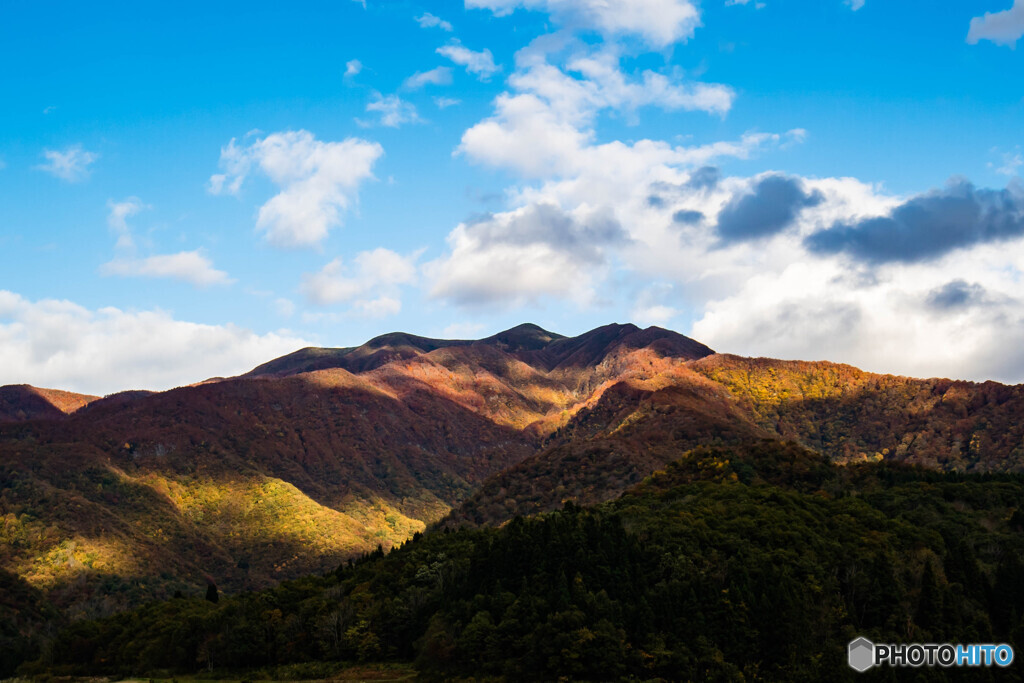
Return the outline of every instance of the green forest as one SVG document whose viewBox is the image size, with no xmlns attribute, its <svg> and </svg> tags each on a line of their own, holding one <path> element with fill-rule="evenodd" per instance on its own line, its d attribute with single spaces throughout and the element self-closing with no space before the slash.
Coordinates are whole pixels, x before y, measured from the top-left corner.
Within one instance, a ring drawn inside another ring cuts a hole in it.
<svg viewBox="0 0 1024 683">
<path fill-rule="evenodd" d="M 839 466 L 795 444 L 767 440 L 740 447 L 699 447 L 613 501 L 587 509 L 567 502 L 562 510 L 513 520 L 499 528 L 433 528 L 387 553 L 380 549 L 325 575 L 314 575 L 259 592 L 181 596 L 102 619 L 38 630 L 29 638 L 8 623 L 0 633 L 3 673 L 166 677 L 189 674 L 258 676 L 283 665 L 316 662 L 393 662 L 410 664 L 422 679 L 784 681 L 857 680 L 846 664 L 846 643 L 861 634 L 876 642 L 1008 642 L 1020 653 L 1024 637 L 1024 475 L 944 473 L 885 462 Z M 890 669 L 863 674 L 873 680 L 1022 680 L 1020 664 L 1005 670 Z"/>
</svg>

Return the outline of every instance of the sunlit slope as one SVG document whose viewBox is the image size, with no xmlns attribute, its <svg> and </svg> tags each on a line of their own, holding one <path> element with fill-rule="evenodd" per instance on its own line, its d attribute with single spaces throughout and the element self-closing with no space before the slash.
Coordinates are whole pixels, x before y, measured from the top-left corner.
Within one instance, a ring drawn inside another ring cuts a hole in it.
<svg viewBox="0 0 1024 683">
<path fill-rule="evenodd" d="M 386 549 L 443 517 L 490 476 L 528 457 L 552 434 L 622 377 L 652 377 L 711 351 L 670 331 L 614 324 L 571 339 L 525 325 L 477 342 L 431 340 L 400 334 L 386 335 L 355 349 L 301 351 L 263 366 L 245 377 L 207 382 L 162 393 L 128 392 L 97 400 L 73 413 L 48 413 L 0 428 L 0 564 L 75 614 L 104 614 L 148 598 L 204 591 L 208 580 L 230 592 L 333 567 L 382 545 Z"/>
<path fill-rule="evenodd" d="M 427 532 L 388 554 L 378 553 L 326 576 L 309 577 L 262 592 L 231 597 L 215 605 L 198 598 L 157 603 L 98 622 L 77 624 L 58 635 L 53 657 L 25 671 L 142 677 L 160 671 L 184 674 L 301 663 L 362 660 L 412 663 L 426 680 L 660 680 L 855 681 L 860 675 L 846 665 L 846 645 L 859 634 L 878 642 L 992 642 L 1024 647 L 1024 566 L 1024 479 L 1019 475 L 952 475 L 883 462 L 840 467 L 795 444 L 765 439 L 730 447 L 701 447 L 688 452 L 614 500 L 588 509 L 569 504 L 561 510 L 517 519 L 501 527 Z M 946 670 L 915 670 L 915 679 L 947 681 Z M 999 672 L 998 680 L 1021 680 L 1011 666 Z"/>
<path fill-rule="evenodd" d="M 570 417 L 536 454 L 487 480 L 445 523 L 500 523 L 516 515 L 557 509 L 567 500 L 588 504 L 612 499 L 627 487 L 694 446 L 732 444 L 763 437 L 787 439 L 817 451 L 837 463 L 888 460 L 922 465 L 933 469 L 972 472 L 1024 472 L 1024 387 L 937 379 L 919 379 L 870 373 L 843 364 L 744 358 L 719 354 L 679 363 L 655 360 L 648 366 L 633 353 L 632 373 L 595 394 L 589 406 Z"/>
<path fill-rule="evenodd" d="M 352 349 L 307 349 L 269 363 L 244 376 L 156 393 L 128 392 L 97 400 L 50 393 L 42 412 L 0 425 L 0 566 L 76 613 L 100 615 L 157 595 L 204 592 L 207 580 L 230 592 L 329 568 L 382 545 L 386 549 L 447 516 L 445 524 L 499 524 L 515 516 L 557 509 L 567 500 L 588 504 L 609 500 L 698 445 L 731 446 L 765 438 L 791 439 L 839 463 L 890 459 L 946 470 L 997 472 L 1024 470 L 1024 388 L 878 375 L 827 362 L 804 363 L 717 355 L 705 346 L 667 330 L 612 324 L 570 339 L 525 324 L 483 340 L 444 341 L 392 333 Z M 36 389 L 14 386 L 5 393 L 23 406 L 44 398 Z"/>
<path fill-rule="evenodd" d="M 0 386 L 0 422 L 14 422 L 37 419 L 57 419 L 73 412 L 98 399 L 98 397 L 60 390 L 40 388 L 24 384 Z"/>
</svg>

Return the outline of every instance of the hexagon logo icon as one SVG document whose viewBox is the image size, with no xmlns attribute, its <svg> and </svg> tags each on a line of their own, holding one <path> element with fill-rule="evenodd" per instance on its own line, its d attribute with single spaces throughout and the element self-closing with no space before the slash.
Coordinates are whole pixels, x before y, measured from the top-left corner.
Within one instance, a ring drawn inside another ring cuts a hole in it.
<svg viewBox="0 0 1024 683">
<path fill-rule="evenodd" d="M 874 644 L 865 638 L 860 637 L 849 643 L 848 650 L 848 662 L 850 667 L 859 672 L 863 672 L 874 666 Z"/>
</svg>

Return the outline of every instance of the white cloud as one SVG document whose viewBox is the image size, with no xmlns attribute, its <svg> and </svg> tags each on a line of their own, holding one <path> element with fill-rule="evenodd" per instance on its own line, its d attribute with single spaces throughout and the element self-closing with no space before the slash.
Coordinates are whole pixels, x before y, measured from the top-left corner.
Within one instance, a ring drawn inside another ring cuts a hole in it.
<svg viewBox="0 0 1024 683">
<path fill-rule="evenodd" d="M 398 127 L 406 123 L 413 123 L 422 122 L 414 105 L 401 99 L 396 95 L 383 96 L 379 93 L 374 93 L 373 98 L 366 106 L 366 111 L 379 114 L 379 124 L 386 127 Z"/>
<path fill-rule="evenodd" d="M 254 170 L 260 170 L 281 190 L 259 209 L 256 227 L 272 245 L 287 247 L 315 246 L 326 238 L 330 230 L 341 224 L 343 215 L 358 198 L 358 188 L 365 181 L 372 178 L 372 166 L 383 154 L 383 149 L 379 144 L 358 138 L 348 138 L 339 142 L 319 141 L 307 130 L 272 133 L 241 148 L 233 138 L 221 151 L 220 166 L 226 173 L 211 176 L 210 189 L 214 194 L 237 193 L 248 175 Z"/>
<path fill-rule="evenodd" d="M 605 47 L 594 49 L 557 36 L 547 36 L 516 55 L 517 69 L 508 80 L 512 90 L 496 97 L 493 115 L 466 130 L 457 151 L 475 162 L 515 171 L 542 184 L 508 189 L 507 196 L 514 209 L 455 227 L 448 237 L 448 253 L 424 267 L 434 295 L 464 306 L 518 306 L 542 301 L 549 297 L 570 299 L 585 307 L 601 299 L 600 287 L 606 275 L 619 268 L 643 270 L 645 260 L 674 275 L 675 259 L 681 251 L 680 232 L 672 226 L 672 212 L 683 209 L 681 197 L 673 200 L 673 210 L 653 211 L 646 201 L 655 183 L 685 184 L 692 169 L 724 156 L 748 158 L 761 150 L 800 142 L 807 134 L 799 128 L 786 134 L 748 133 L 738 140 L 683 147 L 652 140 L 598 142 L 596 126 L 600 114 L 609 111 L 630 116 L 644 106 L 724 113 L 732 105 L 733 91 L 721 85 L 684 83 L 649 70 L 632 76 L 622 72 L 616 50 Z M 727 189 L 689 191 L 693 202 L 712 215 L 732 196 Z M 636 307 L 639 318 L 662 321 L 677 314 L 672 304 L 654 300 Z M 553 56 L 565 53 L 571 47 L 563 69 L 550 61 Z M 594 231 L 597 225 L 616 226 L 615 230 Z M 711 239 L 704 240 L 703 251 L 711 250 Z"/>
<path fill-rule="evenodd" d="M 224 271 L 216 270 L 210 260 L 198 250 L 170 254 L 156 255 L 143 258 L 121 258 L 115 259 L 101 266 L 100 272 L 104 275 L 129 276 L 178 279 L 202 287 L 213 285 L 226 284 L 233 282 Z"/>
<path fill-rule="evenodd" d="M 459 224 L 448 237 L 449 254 L 426 265 L 425 272 L 432 281 L 431 294 L 469 307 L 498 306 L 514 307 L 537 302 L 546 297 L 568 298 L 580 305 L 588 305 L 594 298 L 596 285 L 607 272 L 607 249 L 624 241 L 621 228 L 610 211 L 581 209 L 571 213 L 549 203 L 538 203 L 486 217 L 475 222 Z"/>
<path fill-rule="evenodd" d="M 79 143 L 68 147 L 63 150 L 44 149 L 43 154 L 48 163 L 40 164 L 33 168 L 44 171 L 56 177 L 69 182 L 79 182 L 87 179 L 90 173 L 89 167 L 99 158 L 98 154 L 83 149 Z"/>
<path fill-rule="evenodd" d="M 465 130 L 458 151 L 471 161 L 517 172 L 525 183 L 505 191 L 511 209 L 457 226 L 449 235 L 447 253 L 424 266 L 432 295 L 465 307 L 490 309 L 566 300 L 582 307 L 601 305 L 611 296 L 630 307 L 634 319 L 649 325 L 696 318 L 690 334 L 723 352 L 850 362 L 876 371 L 1018 381 L 1024 377 L 1024 239 L 1008 237 L 1000 244 L 978 244 L 926 263 L 865 264 L 811 250 L 810 236 L 839 224 L 850 225 L 886 215 L 907 201 L 852 178 L 800 178 L 769 170 L 755 177 L 731 177 L 708 165 L 726 157 L 748 158 L 768 150 L 784 150 L 807 139 L 806 131 L 798 128 L 782 134 L 749 132 L 737 140 L 674 144 L 658 140 L 600 140 L 600 122 L 603 115 L 623 115 L 628 122 L 644 107 L 726 113 L 735 95 L 727 86 L 687 82 L 674 73 L 624 72 L 617 45 L 592 47 L 564 32 L 542 37 L 518 53 L 507 91 L 495 98 L 492 115 Z M 555 10 L 553 0 L 475 0 L 473 4 L 504 13 L 519 7 Z M 619 229 L 602 234 L 591 229 L 593 216 L 603 216 Z M 613 9 L 616 2 L 579 3 L 573 6 Z M 1000 169 L 1017 171 L 1015 156 L 1009 154 Z M 556 18 L 569 25 L 567 2 Z M 1022 192 L 1015 178 L 1006 193 Z M 1011 200 L 993 190 L 984 196 Z"/>
<path fill-rule="evenodd" d="M 868 273 L 851 272 L 832 260 L 793 260 L 781 272 L 754 276 L 727 297 L 709 303 L 702 319 L 693 327 L 692 334 L 719 351 L 811 360 L 818 359 L 847 362 L 869 370 L 925 377 L 936 376 L 978 380 L 993 379 L 1018 383 L 1024 376 L 1024 304 L 1020 283 L 1022 258 L 1008 254 L 1007 248 L 988 245 L 974 249 L 967 258 L 948 259 L 932 264 L 899 265 Z M 936 295 L 960 284 L 965 295 L 944 299 Z"/>
<path fill-rule="evenodd" d="M 415 21 L 423 28 L 430 28 L 437 27 L 444 31 L 449 32 L 453 31 L 453 26 L 448 22 L 428 12 L 426 12 L 420 16 L 415 18 Z"/>
<path fill-rule="evenodd" d="M 216 376 L 236 375 L 270 359 L 309 345 L 308 341 L 286 331 L 261 335 L 233 325 L 207 325 L 178 320 L 166 311 L 125 311 L 111 307 L 91 310 L 67 300 L 28 300 L 15 293 L 0 290 L 0 384 L 24 383 L 101 395 L 127 389 L 162 390 Z"/>
<path fill-rule="evenodd" d="M 463 134 L 458 151 L 465 154 L 475 161 L 493 166 L 510 167 L 529 177 L 564 174 L 575 170 L 581 151 L 592 139 L 592 133 L 580 130 L 570 122 L 562 120 L 543 100 L 532 94 L 511 95 L 503 92 L 495 102 L 496 115 L 474 125 Z"/>
<path fill-rule="evenodd" d="M 1009 9 L 993 13 L 986 12 L 983 16 L 973 18 L 970 23 L 967 39 L 968 44 L 975 44 L 981 40 L 988 40 L 997 44 L 1015 47 L 1017 42 L 1024 34 L 1024 0 L 1014 0 L 1013 6 Z"/>
<path fill-rule="evenodd" d="M 486 80 L 502 68 L 495 64 L 492 53 L 487 49 L 477 52 L 471 50 L 457 43 L 454 43 L 437 49 L 436 52 L 457 64 L 465 67 L 468 73 L 475 74 L 481 80 Z"/>
<path fill-rule="evenodd" d="M 400 286 L 415 283 L 417 275 L 416 262 L 420 256 L 419 252 L 404 256 L 387 249 L 379 248 L 374 250 L 361 252 L 354 258 L 352 266 L 347 268 L 341 258 L 334 259 L 317 272 L 303 276 L 302 291 L 310 302 L 319 305 L 350 304 L 353 309 L 368 317 L 382 317 L 399 312 L 401 308 L 400 295 Z"/>
<path fill-rule="evenodd" d="M 359 59 L 353 59 L 346 62 L 346 68 L 344 76 L 347 78 L 352 78 L 360 73 L 363 69 L 363 65 Z"/>
<path fill-rule="evenodd" d="M 608 37 L 623 35 L 636 35 L 652 46 L 658 48 L 689 39 L 701 24 L 699 11 L 694 3 L 689 0 L 466 0 L 465 7 L 489 9 L 498 15 L 506 15 L 518 8 L 522 8 L 547 12 L 558 22 L 569 27 L 596 31 Z"/>
<path fill-rule="evenodd" d="M 676 82 L 664 75 L 648 70 L 631 79 L 621 72 L 618 55 L 607 49 L 570 56 L 564 70 L 551 63 L 542 49 L 532 48 L 517 55 L 517 70 L 508 80 L 515 92 L 504 92 L 495 99 L 495 114 L 465 131 L 458 151 L 481 163 L 512 168 L 529 177 L 561 176 L 577 173 L 599 160 L 593 158 L 602 148 L 596 144 L 595 122 L 601 113 L 608 111 L 634 116 L 641 107 L 656 106 L 668 110 L 702 111 L 722 115 L 731 107 L 734 94 L 730 87 L 714 84 Z M 683 153 L 666 143 L 641 140 L 631 146 L 655 151 L 662 164 Z M 624 143 L 614 142 L 605 147 L 606 152 L 613 146 L 624 147 Z"/>
<path fill-rule="evenodd" d="M 137 197 L 129 197 L 119 202 L 108 200 L 107 206 L 109 210 L 108 217 L 108 225 L 118 236 L 116 247 L 124 249 L 134 248 L 134 240 L 127 219 L 145 209 L 150 208 Z"/>
<path fill-rule="evenodd" d="M 455 106 L 461 103 L 461 100 L 456 98 L 444 97 L 435 97 L 434 100 L 435 105 L 440 109 L 445 109 L 452 106 Z"/>
<path fill-rule="evenodd" d="M 425 72 L 417 72 L 404 81 L 404 87 L 411 89 L 419 89 L 429 84 L 436 85 L 449 85 L 452 81 L 452 76 L 450 67 L 437 67 Z"/>
<path fill-rule="evenodd" d="M 861 9 L 865 4 L 865 0 L 844 0 L 845 4 L 849 6 L 852 11 L 857 11 Z"/>
<path fill-rule="evenodd" d="M 595 134 L 591 128 L 579 127 L 561 117 L 552 107 L 533 94 L 511 95 L 503 94 L 496 101 L 496 115 L 473 126 L 464 133 L 458 151 L 474 161 L 492 166 L 510 168 L 529 178 L 560 178 L 593 173 L 595 165 L 610 163 L 692 165 L 705 164 L 722 157 L 748 158 L 766 147 L 799 141 L 802 136 L 798 130 L 783 135 L 764 133 L 746 133 L 738 141 L 721 141 L 690 147 L 674 146 L 661 141 L 639 140 L 629 144 L 618 141 L 594 145 Z"/>
</svg>

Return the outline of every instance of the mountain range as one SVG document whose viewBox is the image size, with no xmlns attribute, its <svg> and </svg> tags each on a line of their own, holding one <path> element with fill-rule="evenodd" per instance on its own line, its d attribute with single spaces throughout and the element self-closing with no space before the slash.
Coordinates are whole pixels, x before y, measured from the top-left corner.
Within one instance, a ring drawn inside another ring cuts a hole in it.
<svg viewBox="0 0 1024 683">
<path fill-rule="evenodd" d="M 239 377 L 218 378 L 164 392 L 131 391 L 101 398 L 20 385 L 0 387 L 0 577 L 10 594 L 37 596 L 72 618 L 102 616 L 178 592 L 195 595 L 212 583 L 227 593 L 276 585 L 282 579 L 331 570 L 348 559 L 399 544 L 429 526 L 452 527 L 500 524 L 514 517 L 561 508 L 566 501 L 589 505 L 609 501 L 697 446 L 728 446 L 766 439 L 795 442 L 839 464 L 892 460 L 944 471 L 1017 472 L 1024 470 L 1024 386 L 878 375 L 840 364 L 743 358 L 724 354 L 670 330 L 613 324 L 568 338 L 527 323 L 481 340 L 440 340 L 393 332 L 354 348 L 307 348 L 266 363 Z"/>
</svg>

